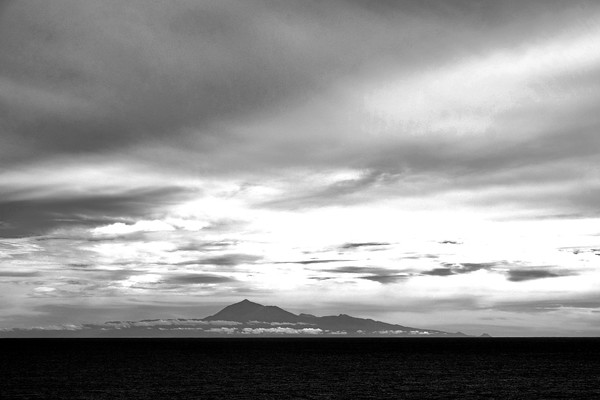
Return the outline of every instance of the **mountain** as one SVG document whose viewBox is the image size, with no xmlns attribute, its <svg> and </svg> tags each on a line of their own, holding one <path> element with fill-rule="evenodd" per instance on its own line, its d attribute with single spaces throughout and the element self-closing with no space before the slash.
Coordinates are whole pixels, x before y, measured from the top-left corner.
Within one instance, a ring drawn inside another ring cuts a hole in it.
<svg viewBox="0 0 600 400">
<path fill-rule="evenodd" d="M 275 306 L 265 306 L 246 300 L 230 305 L 226 307 L 215 315 L 204 318 L 207 321 L 221 320 L 243 322 L 253 321 L 276 322 L 300 322 L 298 316 Z"/>
<path fill-rule="evenodd" d="M 135 321 L 111 321 L 100 324 L 66 325 L 23 329 L 8 329 L 0 330 L 0 338 L 5 337 L 224 337 L 232 337 L 267 336 L 271 337 L 292 336 L 300 337 L 313 336 L 391 337 L 448 337 L 467 336 L 461 333 L 451 333 L 435 330 L 417 328 L 354 317 L 344 314 L 320 317 L 304 313 L 297 315 L 275 306 L 266 306 L 246 300 L 227 306 L 217 313 L 202 319 L 158 319 Z"/>
<path fill-rule="evenodd" d="M 255 327 L 259 325 L 285 323 L 280 325 L 300 325 L 317 328 L 327 332 L 366 333 L 379 333 L 385 331 L 400 331 L 404 333 L 412 332 L 422 334 L 446 334 L 445 332 L 421 329 L 386 323 L 369 319 L 356 318 L 345 314 L 340 314 L 336 316 L 327 316 L 319 317 L 309 314 L 296 315 L 292 313 L 275 306 L 266 306 L 246 300 L 226 307 L 215 315 L 204 318 L 205 321 L 217 321 L 221 320 L 238 322 L 247 324 L 249 323 Z"/>
</svg>

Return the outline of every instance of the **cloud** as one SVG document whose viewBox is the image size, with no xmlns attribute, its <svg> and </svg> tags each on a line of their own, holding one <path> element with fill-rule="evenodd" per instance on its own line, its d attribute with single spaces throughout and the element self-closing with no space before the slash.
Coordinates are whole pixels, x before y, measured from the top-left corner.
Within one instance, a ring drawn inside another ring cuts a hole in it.
<svg viewBox="0 0 600 400">
<path fill-rule="evenodd" d="M 567 309 L 600 310 L 600 297 L 595 293 L 582 293 L 578 294 L 573 294 L 559 298 L 549 299 L 526 299 L 519 301 L 511 301 L 509 300 L 500 302 L 494 306 L 495 309 L 522 313 L 539 312 L 550 312 Z"/>
<path fill-rule="evenodd" d="M 349 266 L 344 267 L 340 267 L 323 270 L 327 272 L 342 273 L 363 274 L 367 273 L 372 274 L 387 274 L 395 272 L 400 272 L 400 270 L 389 269 L 385 268 L 377 267 L 367 267 Z"/>
<path fill-rule="evenodd" d="M 401 270 L 378 267 L 369 267 L 348 266 L 344 267 L 340 267 L 322 270 L 325 272 L 336 274 L 359 274 L 363 276 L 358 276 L 355 278 L 378 282 L 382 284 L 389 284 L 408 279 L 411 275 L 404 273 L 398 273 L 403 271 Z M 335 279 L 332 277 L 314 277 L 311 279 Z"/>
<path fill-rule="evenodd" d="M 571 279 L 594 283 L 593 253 L 555 257 L 552 246 L 577 245 L 599 247 L 583 234 L 596 232 L 600 191 L 598 178 L 600 61 L 597 51 L 599 4 L 585 0 L 568 2 L 531 0 L 515 2 L 449 0 L 445 2 L 334 0 L 323 2 L 283 2 L 276 0 L 176 0 L 168 1 L 21 0 L 0 2 L 0 232 L 3 262 L 10 264 L 2 283 L 15 315 L 26 314 L 45 301 L 83 302 L 98 308 L 113 301 L 103 313 L 137 313 L 131 299 L 139 305 L 168 297 L 172 313 L 184 299 L 221 299 L 252 292 L 266 300 L 278 295 L 314 301 L 316 288 L 321 302 L 342 298 L 347 304 L 376 303 L 393 295 L 395 309 L 429 311 L 455 295 L 460 280 L 474 292 L 443 309 L 472 309 L 480 307 L 478 293 L 511 299 L 530 286 L 516 283 L 535 279 L 543 295 L 553 297 L 555 280 L 542 278 L 580 274 Z M 399 294 L 392 284 L 414 276 L 460 276 L 452 279 L 412 279 Z M 440 298 L 424 303 L 415 290 L 428 294 L 433 287 Z M 509 261 L 443 263 L 447 260 L 487 259 Z M 226 275 L 242 264 L 248 276 Z M 68 311 L 48 310 L 64 320 L 71 317 Z M 336 259 L 341 251 L 352 255 L 353 260 Z M 92 315 L 92 307 L 76 315 Z"/>
<path fill-rule="evenodd" d="M 231 124 L 245 118 L 264 120 L 305 106 L 306 100 L 340 96 L 337 87 L 352 82 L 369 82 L 371 76 L 413 76 L 424 67 L 436 66 L 431 73 L 443 72 L 431 85 L 444 83 L 455 60 L 473 59 L 471 65 L 483 67 L 495 59 L 493 54 L 485 58 L 492 42 L 515 47 L 526 36 L 533 42 L 549 36 L 545 18 L 564 22 L 576 18 L 554 3 L 543 15 L 511 6 L 492 19 L 492 4 L 479 8 L 453 3 L 440 7 L 403 2 L 383 7 L 344 1 L 304 4 L 282 3 L 275 6 L 259 1 L 204 1 L 174 0 L 167 5 L 136 0 L 126 3 L 61 0 L 50 3 L 14 2 L 5 7 L 0 54 L 12 54 L 3 59 L 7 132 L 20 151 L 5 155 L 14 158 L 49 156 L 55 153 L 108 152 L 117 149 L 126 153 L 133 147 L 162 147 L 160 154 L 153 153 L 155 163 L 183 155 L 178 150 L 192 149 L 198 163 L 215 173 L 214 164 L 239 170 L 266 159 L 272 164 L 288 164 L 299 156 L 276 154 L 300 145 L 301 161 L 330 164 L 355 157 L 363 169 L 372 169 L 362 179 L 338 182 L 320 195 L 348 196 L 364 187 L 381 184 L 393 170 L 377 167 L 393 154 L 407 166 L 426 166 L 429 162 L 457 160 L 456 145 L 436 157 L 442 146 L 432 149 L 421 141 L 407 140 L 403 131 L 397 140 L 381 137 L 376 141 L 359 139 L 363 133 L 354 125 L 353 133 L 332 132 L 333 138 L 322 138 L 341 146 L 334 156 L 319 150 L 320 143 L 309 133 L 287 135 L 284 142 L 267 132 L 258 135 L 250 128 L 238 133 Z M 494 20 L 495 29 L 482 31 L 478 18 Z M 346 131 L 347 125 L 325 120 L 328 127 Z M 520 60 L 523 52 L 515 51 L 507 56 Z M 394 10 L 381 15 L 381 9 Z M 34 61 L 27 54 L 37 54 Z M 460 147 L 471 147 L 462 141 Z"/>
<path fill-rule="evenodd" d="M 133 233 L 144 232 L 171 231 L 176 230 L 173 226 L 162 221 L 156 220 L 151 221 L 138 221 L 133 224 L 116 223 L 92 229 L 93 234 L 108 235 L 125 235 Z"/>
<path fill-rule="evenodd" d="M 332 202 L 346 204 L 360 203 L 369 200 L 368 196 L 365 198 L 364 192 L 375 187 L 392 183 L 398 179 L 395 175 L 389 173 L 384 171 L 374 171 L 364 170 L 358 178 L 348 179 L 341 180 L 330 184 L 323 188 L 308 189 L 308 192 L 302 195 L 293 195 L 289 197 L 266 202 L 262 206 L 273 208 L 294 208 L 321 207 Z"/>
<path fill-rule="evenodd" d="M 208 284 L 227 283 L 235 282 L 236 280 L 232 278 L 218 275 L 206 274 L 189 273 L 185 274 L 177 273 L 178 274 L 173 274 L 163 278 L 162 282 L 169 284 L 182 285 Z"/>
<path fill-rule="evenodd" d="M 497 266 L 503 265 L 503 262 L 486 262 L 484 263 L 464 263 L 452 264 L 452 269 L 453 272 L 458 274 L 474 272 L 480 270 L 488 270 L 492 269 Z M 451 264 L 445 263 L 443 265 L 450 266 Z"/>
<path fill-rule="evenodd" d="M 40 275 L 39 272 L 35 271 L 0 271 L 0 278 L 5 277 L 11 278 L 14 277 L 36 277 Z"/>
<path fill-rule="evenodd" d="M 439 255 L 435 254 L 417 254 L 413 255 L 405 255 L 399 258 L 402 259 L 418 260 L 425 259 L 436 259 L 440 257 Z M 412 253 L 407 253 L 410 254 L 414 254 Z"/>
<path fill-rule="evenodd" d="M 519 282 L 531 280 L 550 278 L 574 275 L 570 272 L 566 273 L 558 271 L 553 271 L 546 269 L 537 269 L 526 269 L 512 270 L 508 271 L 508 275 L 507 280 L 514 282 Z"/>
<path fill-rule="evenodd" d="M 426 275 L 437 276 L 448 276 L 453 275 L 455 274 L 452 269 L 448 268 L 434 268 L 434 269 L 427 271 L 422 272 L 422 274 Z"/>
<path fill-rule="evenodd" d="M 188 244 L 180 245 L 172 251 L 193 252 L 219 251 L 232 247 L 238 244 L 238 241 L 232 240 L 233 241 L 225 240 L 218 241 L 209 241 L 189 242 Z"/>
<path fill-rule="evenodd" d="M 11 48 L 21 62 L 8 63 L 13 88 L 7 92 L 23 100 L 9 106 L 16 129 L 13 134 L 26 138 L 34 137 L 39 146 L 35 151 L 43 153 L 42 145 L 50 151 L 59 152 L 95 151 L 121 147 L 142 141 L 162 140 L 167 131 L 179 137 L 188 126 L 199 127 L 218 117 L 263 106 L 289 92 L 286 82 L 290 77 L 285 68 L 294 56 L 294 46 L 281 35 L 270 36 L 258 25 L 272 14 L 266 9 L 257 9 L 250 13 L 245 5 L 233 3 L 176 1 L 168 5 L 135 1 L 126 5 L 116 1 L 94 2 L 75 2 L 66 0 L 48 4 L 20 2 L 5 9 L 6 19 L 4 49 Z M 287 56 L 281 69 L 269 60 L 267 52 L 269 48 L 279 49 Z M 26 51 L 38 53 L 37 64 L 27 62 Z M 25 109 L 33 109 L 35 113 L 26 118 Z M 36 134 L 41 128 L 45 135 Z"/>
<path fill-rule="evenodd" d="M 429 270 L 421 272 L 422 275 L 439 276 L 439 277 L 452 276 L 462 274 L 467 274 L 481 270 L 494 271 L 495 269 L 506 274 L 508 280 L 512 282 L 520 282 L 548 278 L 577 275 L 574 271 L 551 269 L 550 267 L 538 268 L 533 268 L 504 261 L 496 262 L 474 263 L 442 263 L 443 267 Z M 508 266 L 512 268 L 504 272 Z"/>
<path fill-rule="evenodd" d="M 387 242 L 360 242 L 358 243 L 346 243 L 340 246 L 340 249 L 353 249 L 365 247 L 373 247 L 388 246 L 391 244 Z"/>
<path fill-rule="evenodd" d="M 118 329 L 136 327 L 149 327 L 194 326 L 200 327 L 221 326 L 233 326 L 240 325 L 243 323 L 232 321 L 221 321 L 217 320 L 213 321 L 206 321 L 199 319 L 155 319 L 151 320 L 131 321 L 109 321 L 104 323 L 111 328 Z"/>
<path fill-rule="evenodd" d="M 273 209 L 291 209 L 367 203 L 385 198 L 419 197 L 459 190 L 478 191 L 468 201 L 480 206 L 516 203 L 524 207 L 539 207 L 541 196 L 552 199 L 539 214 L 563 212 L 592 215 L 597 194 L 590 176 L 581 178 L 582 166 L 592 166 L 599 139 L 595 133 L 598 122 L 591 109 L 596 103 L 579 81 L 595 77 L 596 58 L 581 50 L 595 37 L 595 30 L 555 31 L 548 29 L 548 19 L 563 27 L 596 11 L 589 2 L 574 10 L 554 2 L 541 14 L 534 1 L 525 7 L 485 5 L 474 7 L 456 1 L 443 6 L 405 2 L 375 6 L 360 2 L 337 1 L 302 5 L 290 3 L 273 6 L 260 2 L 174 0 L 166 5 L 135 0 L 127 3 L 62 0 L 50 3 L 14 2 L 5 7 L 0 54 L 11 54 L 0 59 L 5 68 L 0 83 L 7 93 L 4 131 L 9 139 L 0 158 L 8 163 L 29 162 L 62 154 L 94 153 L 182 171 L 201 170 L 210 175 L 255 173 L 259 179 L 293 169 L 349 168 L 359 173 L 354 178 L 285 189 L 281 195 L 258 203 Z M 369 131 L 379 120 L 364 104 L 371 102 L 391 115 L 388 128 L 378 134 Z M 461 125 L 466 120 L 490 119 L 490 126 L 475 134 Z M 450 116 L 444 128 L 417 132 L 438 114 Z M 426 104 L 426 112 L 398 106 L 394 90 L 415 104 Z M 587 180 L 589 184 L 566 190 L 562 184 L 576 177 Z M 531 193 L 532 182 L 536 188 L 547 183 L 554 195 Z M 563 49 L 573 56 L 552 62 Z M 481 30 L 480 19 L 487 20 L 494 29 Z M 542 110 L 550 117 L 530 119 Z M 540 64 L 530 62 L 534 55 L 542 55 Z M 497 193 L 481 193 L 488 188 L 501 188 Z M 465 99 L 454 105 L 457 92 Z M 35 63 L 27 54 L 37 54 Z"/>
<path fill-rule="evenodd" d="M 250 264 L 254 263 L 263 257 L 249 254 L 242 254 L 234 253 L 232 254 L 227 254 L 199 259 L 188 260 L 176 263 L 178 265 L 205 265 L 228 266 L 234 266 L 242 264 Z"/>
<path fill-rule="evenodd" d="M 0 218 L 4 223 L 0 228 L 0 237 L 19 237 L 40 235 L 59 228 L 80 226 L 89 227 L 95 227 L 108 224 L 120 223 L 133 219 L 150 217 L 164 206 L 189 194 L 189 190 L 181 187 L 165 187 L 140 189 L 113 194 L 75 194 L 50 197 L 4 200 L 0 199 Z"/>
<path fill-rule="evenodd" d="M 404 274 L 397 274 L 393 275 L 375 275 L 363 276 L 359 278 L 362 279 L 378 282 L 382 284 L 388 284 L 395 283 L 399 281 L 408 279 L 410 275 Z"/>
<path fill-rule="evenodd" d="M 474 263 L 447 263 L 445 262 L 440 264 L 444 267 L 439 268 L 435 268 L 421 273 L 425 275 L 438 276 L 450 276 L 460 274 L 466 274 L 481 270 L 491 270 L 497 266 L 504 265 L 504 262 L 496 262 Z"/>
<path fill-rule="evenodd" d="M 276 264 L 300 264 L 304 265 L 315 264 L 328 263 L 343 262 L 347 262 L 352 261 L 354 260 L 340 259 L 313 259 L 309 260 L 289 261 L 278 261 L 273 263 Z"/>
<path fill-rule="evenodd" d="M 24 329 L 27 330 L 31 330 L 52 331 L 77 331 L 81 330 L 86 329 L 86 327 L 82 325 L 74 324 L 65 324 L 61 325 L 56 325 L 38 326 Z"/>
<path fill-rule="evenodd" d="M 344 167 L 354 168 L 358 176 L 329 183 L 313 183 L 306 186 L 294 185 L 294 190 L 283 193 L 280 197 L 263 202 L 260 206 L 272 209 L 301 209 L 343 205 L 347 206 L 377 202 L 383 197 L 413 199 L 459 192 L 472 193 L 466 203 L 478 207 L 505 206 L 510 205 L 517 209 L 533 209 L 536 213 L 528 213 L 529 219 L 548 215 L 567 214 L 581 218 L 598 216 L 593 206 L 600 190 L 592 173 L 580 171 L 591 171 L 593 155 L 600 146 L 600 139 L 590 130 L 567 126 L 558 132 L 552 127 L 540 127 L 538 134 L 527 136 L 492 136 L 464 137 L 438 134 L 418 137 L 403 136 L 392 139 L 384 138 L 374 144 L 364 144 L 361 150 L 349 148 Z M 573 183 L 574 179 L 587 181 L 587 186 Z M 362 163 L 347 162 L 355 159 L 362 159 Z M 573 144 L 572 136 L 577 135 L 578 140 Z M 599 121 L 589 121 L 594 127 Z"/>
<path fill-rule="evenodd" d="M 361 71 L 377 58 L 368 56 L 387 51 L 392 32 L 416 37 L 416 33 L 392 21 L 384 23 L 343 2 L 301 4 L 279 3 L 275 6 L 261 1 L 203 1 L 175 0 L 167 4 L 134 0 L 126 4 L 111 0 L 101 2 L 62 0 L 49 3 L 39 3 L 34 1 L 12 2 L 4 7 L 0 46 L 0 54 L 11 54 L 4 58 L 4 95 L 0 100 L 5 106 L 6 132 L 27 155 L 44 156 L 54 153 L 102 152 L 144 143 L 190 144 L 190 135 L 202 145 L 196 148 L 207 156 L 220 145 L 237 141 L 218 123 L 250 114 L 280 109 L 321 91 L 323 85 Z M 397 15 L 413 30 L 432 36 L 414 22 L 415 15 Z M 411 52 L 411 45 L 401 44 L 405 52 Z M 14 159 L 25 154 L 12 154 Z M 360 31 L 371 32 L 361 36 Z"/>
<path fill-rule="evenodd" d="M 299 334 L 318 335 L 323 333 L 323 330 L 319 328 L 306 328 L 298 329 L 287 327 L 276 327 L 274 328 L 243 328 L 239 333 L 246 334 L 255 334 L 259 335 L 266 334 L 291 334 L 295 335 Z"/>
</svg>

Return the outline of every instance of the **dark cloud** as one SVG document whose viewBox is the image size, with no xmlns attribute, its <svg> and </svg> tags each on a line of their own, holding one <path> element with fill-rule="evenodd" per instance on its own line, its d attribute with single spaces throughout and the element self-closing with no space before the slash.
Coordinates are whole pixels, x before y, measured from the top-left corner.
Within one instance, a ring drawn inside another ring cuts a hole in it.
<svg viewBox="0 0 600 400">
<path fill-rule="evenodd" d="M 242 264 L 251 264 L 263 258 L 259 256 L 247 254 L 241 254 L 235 253 L 233 254 L 227 254 L 211 257 L 204 258 L 185 261 L 180 262 L 175 265 L 206 265 L 229 266 L 234 266 Z"/>
<path fill-rule="evenodd" d="M 344 267 L 334 268 L 323 270 L 329 272 L 341 273 L 364 274 L 388 274 L 396 272 L 400 272 L 400 270 L 389 269 L 377 267 L 367 267 L 349 266 Z"/>
<path fill-rule="evenodd" d="M 91 227 L 118 222 L 127 222 L 134 218 L 150 217 L 162 207 L 184 199 L 191 193 L 188 189 L 177 187 L 139 189 L 117 194 L 94 194 L 63 196 L 17 200 L 0 200 L 0 220 L 4 222 L 0 227 L 0 237 L 21 237 L 39 235 L 58 228 L 83 226 Z"/>
<path fill-rule="evenodd" d="M 328 263 L 343 262 L 347 262 L 352 261 L 354 260 L 340 259 L 311 259 L 311 260 L 289 261 L 282 261 L 274 262 L 274 264 L 299 264 L 306 265 L 313 264 Z"/>
<path fill-rule="evenodd" d="M 568 272 L 554 271 L 546 269 L 526 269 L 512 270 L 508 271 L 508 275 L 507 280 L 514 282 L 519 282 L 538 279 L 551 278 L 573 275 L 573 272 Z"/>
<path fill-rule="evenodd" d="M 334 268 L 323 270 L 329 272 L 355 274 L 373 274 L 360 278 L 376 281 L 383 283 L 390 283 L 402 279 L 408 279 L 412 274 L 407 274 L 405 270 L 371 267 L 356 267 L 350 266 L 344 267 Z M 465 274 L 483 269 L 489 270 L 494 267 L 503 264 L 498 262 L 491 262 L 487 263 L 442 263 L 443 267 L 421 272 L 422 275 L 439 276 L 448 276 L 460 274 Z"/>
<path fill-rule="evenodd" d="M 66 265 L 70 268 L 77 270 L 89 270 L 87 269 L 92 268 L 96 265 L 95 264 L 89 263 L 69 263 Z"/>
<path fill-rule="evenodd" d="M 178 285 L 212 284 L 237 282 L 232 278 L 218 275 L 206 274 L 201 274 L 191 273 L 189 274 L 178 274 L 170 275 L 162 280 L 161 283 L 164 283 Z"/>
<path fill-rule="evenodd" d="M 463 243 L 461 242 L 449 240 L 445 240 L 438 243 L 443 244 L 458 245 Z"/>
<path fill-rule="evenodd" d="M 427 271 L 421 273 L 425 275 L 438 276 L 448 276 L 460 274 L 466 274 L 474 272 L 480 270 L 492 270 L 498 266 L 505 265 L 505 262 L 495 262 L 473 263 L 441 263 L 442 267 L 434 269 Z"/>
<path fill-rule="evenodd" d="M 40 273 L 35 271 L 22 272 L 18 271 L 0 271 L 0 278 L 5 277 L 11 278 L 14 277 L 35 277 L 40 276 Z"/>
<path fill-rule="evenodd" d="M 375 275 L 363 276 L 359 278 L 362 279 L 374 281 L 383 284 L 388 284 L 395 283 L 399 281 L 404 280 L 409 278 L 409 275 L 405 274 L 398 274 L 394 275 Z"/>
<path fill-rule="evenodd" d="M 457 273 L 458 274 L 474 272 L 480 270 L 488 270 L 492 269 L 497 266 L 505 264 L 503 262 L 487 262 L 483 263 L 456 263 L 458 264 L 443 263 L 444 266 L 451 268 L 453 273 Z"/>
<path fill-rule="evenodd" d="M 453 275 L 455 274 L 452 269 L 448 268 L 434 268 L 434 269 L 422 272 L 423 275 L 440 276 L 448 276 Z"/>
<path fill-rule="evenodd" d="M 456 268 L 455 269 L 456 272 L 463 273 L 467 273 L 472 272 L 483 269 L 488 270 L 496 266 L 501 265 L 501 263 L 495 262 L 490 262 L 486 263 L 462 263 Z"/>
<path fill-rule="evenodd" d="M 370 280 L 384 284 L 389 284 L 410 278 L 410 275 L 405 273 L 399 273 L 404 271 L 403 270 L 391 269 L 376 267 L 369 267 L 347 266 L 346 267 L 332 268 L 323 270 L 324 272 L 328 272 L 336 274 L 369 274 L 367 275 L 359 276 L 358 279 Z M 322 278 L 325 279 L 333 279 L 332 277 Z"/>
<path fill-rule="evenodd" d="M 134 276 L 139 275 L 147 274 L 147 271 L 138 269 L 111 269 L 94 266 L 87 266 L 85 267 L 68 265 L 68 270 L 79 273 L 78 276 L 84 277 L 97 283 L 98 287 L 99 287 L 113 281 L 118 281 L 125 280 Z M 63 271 L 62 267 L 60 271 Z"/>
<path fill-rule="evenodd" d="M 350 242 L 352 243 L 346 243 L 340 246 L 341 249 L 353 249 L 365 247 L 373 247 L 388 246 L 391 244 L 387 242 L 362 242 L 354 243 Z"/>
<path fill-rule="evenodd" d="M 440 257 L 439 255 L 435 254 L 416 254 L 414 255 L 408 255 L 400 257 L 400 259 L 409 259 L 413 260 L 424 259 L 436 259 Z M 406 253 L 409 254 L 415 254 L 413 253 Z"/>
<path fill-rule="evenodd" d="M 416 36 L 399 22 L 405 21 L 420 32 L 419 39 L 434 38 L 452 43 L 451 39 L 420 28 L 412 20 L 416 17 L 400 11 L 394 21 L 380 21 L 341 1 L 322 3 L 291 3 L 266 1 L 202 1 L 174 0 L 166 4 L 136 0 L 125 3 L 109 0 L 103 2 L 60 0 L 49 3 L 29 1 L 6 3 L 0 33 L 0 64 L 4 79 L 6 98 L 0 98 L 5 110 L 6 133 L 23 148 L 28 148 L 38 156 L 49 153 L 97 152 L 150 141 L 186 143 L 192 130 L 202 145 L 198 149 L 208 155 L 215 145 L 237 140 L 216 126 L 221 121 L 284 106 L 302 100 L 334 81 L 363 71 L 370 65 L 388 61 L 374 56 L 386 52 L 391 59 L 416 60 L 409 54 L 422 53 L 420 59 L 434 58 L 450 51 L 442 47 L 436 52 L 415 51 L 404 36 Z M 390 47 L 402 55 L 389 53 Z"/>
<path fill-rule="evenodd" d="M 171 251 L 193 252 L 220 251 L 227 248 L 233 247 L 239 243 L 236 241 L 221 240 L 219 241 L 207 241 L 189 242 L 189 243 L 177 246 L 177 248 Z"/>
<path fill-rule="evenodd" d="M 5 105 L 13 123 L 15 136 L 26 139 L 29 144 L 35 141 L 38 152 L 94 152 L 151 140 L 173 139 L 190 126 L 199 128 L 218 118 L 263 107 L 297 88 L 297 81 L 307 81 L 291 68 L 285 68 L 297 55 L 297 51 L 280 35 L 269 36 L 259 25 L 262 16 L 268 18 L 271 13 L 263 7 L 247 13 L 244 6 L 232 7 L 216 2 L 199 2 L 192 6 L 186 1 L 176 1 L 168 5 L 135 1 L 126 5 L 116 1 L 88 2 L 57 1 L 52 4 L 33 4 L 27 1 L 11 7 L 11 19 L 6 16 L 0 49 L 11 49 L 14 57 L 2 60 L 13 81 L 12 93 L 21 101 Z M 268 48 L 282 53 L 283 68 L 279 68 L 267 55 Z M 139 32 L 150 29 L 154 32 L 153 38 L 127 34 L 130 29 Z M 25 51 L 37 52 L 36 64 L 27 60 Z M 27 116 L 23 105 L 35 112 Z"/>
</svg>

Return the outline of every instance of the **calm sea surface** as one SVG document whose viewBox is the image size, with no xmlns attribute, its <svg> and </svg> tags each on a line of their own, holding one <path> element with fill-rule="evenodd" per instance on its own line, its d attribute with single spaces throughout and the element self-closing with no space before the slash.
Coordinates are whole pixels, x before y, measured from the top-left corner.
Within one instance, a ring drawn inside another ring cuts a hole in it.
<svg viewBox="0 0 600 400">
<path fill-rule="evenodd" d="M 600 399 L 600 339 L 508 339 L 504 338 L 408 339 L 279 339 L 0 339 L 0 399 L 187 399 L 376 399 Z"/>
</svg>

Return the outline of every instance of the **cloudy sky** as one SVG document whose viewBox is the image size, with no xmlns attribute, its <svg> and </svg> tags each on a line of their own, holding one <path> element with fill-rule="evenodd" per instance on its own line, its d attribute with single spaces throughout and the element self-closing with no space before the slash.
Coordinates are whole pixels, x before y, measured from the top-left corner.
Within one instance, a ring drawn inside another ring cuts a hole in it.
<svg viewBox="0 0 600 400">
<path fill-rule="evenodd" d="M 343 313 L 425 328 L 502 335 L 600 335 L 600 4 L 595 1 L 224 0 L 4 0 L 0 2 L 0 328 L 158 318 L 203 317 L 243 298 L 319 315 Z"/>
</svg>

